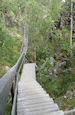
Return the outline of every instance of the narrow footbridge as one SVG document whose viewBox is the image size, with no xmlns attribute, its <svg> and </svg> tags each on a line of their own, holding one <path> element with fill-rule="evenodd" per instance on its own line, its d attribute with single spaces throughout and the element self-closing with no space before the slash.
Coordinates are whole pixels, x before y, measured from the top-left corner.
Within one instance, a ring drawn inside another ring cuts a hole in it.
<svg viewBox="0 0 75 115">
<path fill-rule="evenodd" d="M 17 103 L 17 114 L 20 115 L 40 115 L 44 114 L 45 115 L 63 115 L 63 112 L 59 110 L 59 109 L 57 105 L 57 104 L 54 103 L 52 98 L 49 97 L 49 96 L 40 85 L 36 80 L 35 65 L 36 64 L 31 63 L 31 64 L 29 63 L 24 65 L 22 73 L 21 78 L 18 84 L 18 88 Z"/>
<path fill-rule="evenodd" d="M 4 115 L 5 107 L 5 106 L 7 102 L 8 97 L 9 97 L 11 91 L 12 102 L 12 106 L 11 115 L 75 115 L 75 109 L 74 111 L 70 111 L 64 112 L 61 110 L 59 110 L 59 108 L 57 104 L 55 104 L 53 100 L 46 92 L 37 81 L 36 78 L 36 64 L 34 63 L 29 63 L 25 64 L 25 53 L 22 53 L 16 64 L 0 79 L 0 115 Z M 15 87 L 15 92 L 14 89 L 14 85 Z"/>
</svg>

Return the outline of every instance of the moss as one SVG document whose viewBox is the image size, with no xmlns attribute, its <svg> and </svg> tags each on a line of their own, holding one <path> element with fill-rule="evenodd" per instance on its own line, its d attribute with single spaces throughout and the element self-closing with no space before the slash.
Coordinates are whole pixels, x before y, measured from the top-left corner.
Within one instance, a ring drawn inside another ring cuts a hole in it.
<svg viewBox="0 0 75 115">
<path fill-rule="evenodd" d="M 5 111 L 4 115 L 11 115 L 11 112 L 12 104 L 8 104 L 7 102 L 5 109 Z"/>
</svg>

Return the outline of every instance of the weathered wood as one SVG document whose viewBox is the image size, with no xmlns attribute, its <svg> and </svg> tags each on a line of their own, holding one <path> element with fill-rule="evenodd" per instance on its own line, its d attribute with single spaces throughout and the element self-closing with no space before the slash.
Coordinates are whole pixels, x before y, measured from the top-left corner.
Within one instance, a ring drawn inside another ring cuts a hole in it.
<svg viewBox="0 0 75 115">
<path fill-rule="evenodd" d="M 75 109 L 70 110 L 66 111 L 65 110 L 64 115 L 75 115 Z"/>
<path fill-rule="evenodd" d="M 13 105 L 11 113 L 11 115 L 17 115 L 17 110 L 16 112 L 17 107 L 16 102 L 17 104 L 17 94 L 18 84 L 17 86 L 18 83 L 16 83 L 16 86 L 14 98 Z M 18 82 L 18 78 L 17 81 Z"/>
<path fill-rule="evenodd" d="M 62 110 L 60 113 L 59 110 L 58 105 L 54 103 L 53 99 L 49 97 L 49 96 L 46 92 L 40 85 L 36 80 L 35 68 L 35 64 L 25 64 L 23 68 L 23 69 L 20 81 L 18 85 L 18 89 L 17 104 L 17 115 L 42 115 L 44 113 L 46 115 L 47 115 L 48 112 L 49 114 L 50 115 L 52 114 L 49 113 L 56 112 L 55 113 L 55 115 L 56 115 L 56 114 L 58 111 L 58 115 L 63 115 L 63 114 Z"/>
<path fill-rule="evenodd" d="M 17 69 L 24 55 L 24 53 L 22 53 L 22 54 L 15 65 L 0 79 L 0 115 L 3 115 L 4 111 L 5 105 L 7 101 L 8 96 L 12 86 L 13 80 L 15 80 L 15 76 L 17 71 Z"/>
<path fill-rule="evenodd" d="M 11 115 L 17 115 L 17 110 L 16 112 L 17 108 L 17 98 L 18 86 L 18 78 L 19 80 L 18 76 L 19 78 L 19 73 L 21 69 L 24 62 L 25 58 L 23 58 L 22 62 L 17 73 L 16 78 L 17 76 L 16 85 L 15 92 L 13 104 L 12 108 Z"/>
<path fill-rule="evenodd" d="M 26 54 L 28 47 L 28 27 L 26 23 L 24 26 L 24 37 L 23 42 L 21 48 L 21 53 L 24 52 L 26 53 L 24 54 Z"/>
</svg>

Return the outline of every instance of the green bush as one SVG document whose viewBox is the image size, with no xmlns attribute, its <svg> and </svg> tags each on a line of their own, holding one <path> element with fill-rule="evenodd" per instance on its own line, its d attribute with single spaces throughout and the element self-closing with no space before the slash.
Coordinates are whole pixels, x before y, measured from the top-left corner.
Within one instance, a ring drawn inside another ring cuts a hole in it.
<svg viewBox="0 0 75 115">
<path fill-rule="evenodd" d="M 6 34 L 6 32 L 4 32 L 1 28 L 0 30 L 0 63 L 4 63 L 2 62 L 7 63 L 9 63 L 11 67 L 12 66 L 16 63 L 16 62 L 19 56 L 19 54 L 20 50 L 18 50 L 20 46 L 20 41 L 16 41 L 18 40 L 12 38 L 11 36 Z M 16 49 L 13 47 L 18 47 Z"/>
</svg>

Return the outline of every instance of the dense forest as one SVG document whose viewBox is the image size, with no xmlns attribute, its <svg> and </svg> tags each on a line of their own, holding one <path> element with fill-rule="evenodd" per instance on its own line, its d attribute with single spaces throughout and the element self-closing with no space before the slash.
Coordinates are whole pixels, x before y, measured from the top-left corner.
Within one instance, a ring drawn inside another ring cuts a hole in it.
<svg viewBox="0 0 75 115">
<path fill-rule="evenodd" d="M 71 37 L 71 0 L 67 0 L 63 1 L 59 0 L 0 0 L 0 77 L 1 77 L 15 64 L 18 59 L 20 55 L 22 42 L 24 37 L 24 26 L 27 25 L 28 43 L 28 49 L 26 57 L 26 63 L 31 62 L 29 63 L 34 63 L 34 61 L 37 65 L 36 71 L 37 73 L 37 80 L 41 85 L 54 100 L 59 105 L 60 109 L 65 110 L 69 110 L 75 108 L 75 39 L 75 35 L 72 40 Z M 7 103 L 5 115 L 10 115 L 11 102 L 10 95 Z M 75 14 L 73 17 L 75 21 Z"/>
</svg>

